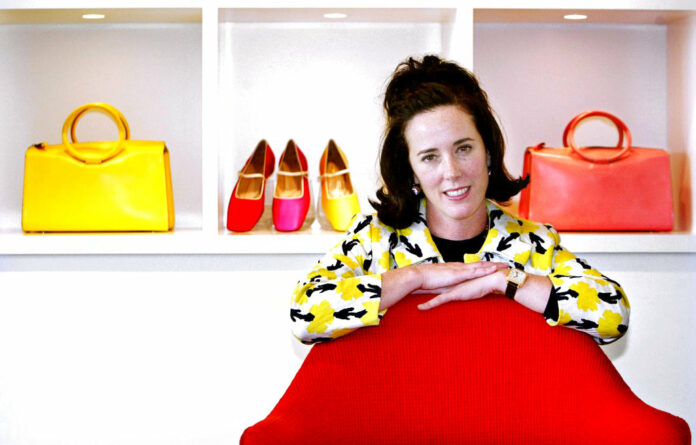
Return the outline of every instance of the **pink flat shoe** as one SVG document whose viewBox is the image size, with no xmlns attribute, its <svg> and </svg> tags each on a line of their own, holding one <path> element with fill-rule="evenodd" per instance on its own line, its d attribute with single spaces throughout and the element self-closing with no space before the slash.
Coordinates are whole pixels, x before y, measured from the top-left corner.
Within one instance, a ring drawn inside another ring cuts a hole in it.
<svg viewBox="0 0 696 445">
<path fill-rule="evenodd" d="M 273 201 L 273 220 L 276 230 L 283 231 L 296 231 L 301 227 L 305 220 L 310 204 L 310 192 L 308 180 L 308 168 L 306 158 L 294 141 L 290 140 L 280 158 L 279 163 Z"/>
</svg>

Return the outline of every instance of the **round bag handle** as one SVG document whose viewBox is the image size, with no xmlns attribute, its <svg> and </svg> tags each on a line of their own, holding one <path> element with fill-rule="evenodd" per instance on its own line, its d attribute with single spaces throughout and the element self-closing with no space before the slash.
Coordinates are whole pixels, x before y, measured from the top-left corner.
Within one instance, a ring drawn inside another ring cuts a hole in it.
<svg viewBox="0 0 696 445">
<path fill-rule="evenodd" d="M 630 132 L 626 125 L 617 117 L 607 112 L 595 110 L 591 110 L 580 114 L 571 120 L 564 130 L 563 139 L 564 146 L 568 146 L 579 156 L 587 161 L 595 163 L 609 163 L 619 159 L 630 150 L 632 141 Z M 605 158 L 599 158 L 588 156 L 576 146 L 574 139 L 574 133 L 577 126 L 581 121 L 594 116 L 598 116 L 607 118 L 613 122 L 619 133 L 619 139 L 616 148 L 621 149 L 616 155 Z"/>
<path fill-rule="evenodd" d="M 93 164 L 104 162 L 116 156 L 123 148 L 124 142 L 129 139 L 129 129 L 128 124 L 121 112 L 111 105 L 104 103 L 91 103 L 82 106 L 73 111 L 68 117 L 65 122 L 62 129 L 62 141 L 70 155 L 77 159 L 86 163 Z M 117 141 L 114 141 L 113 146 L 108 150 L 102 153 L 88 154 L 79 151 L 73 144 L 78 142 L 75 133 L 76 124 L 83 115 L 92 111 L 96 111 L 101 112 L 111 117 L 118 127 L 119 137 Z M 70 141 L 68 138 L 68 130 L 70 134 Z"/>
</svg>

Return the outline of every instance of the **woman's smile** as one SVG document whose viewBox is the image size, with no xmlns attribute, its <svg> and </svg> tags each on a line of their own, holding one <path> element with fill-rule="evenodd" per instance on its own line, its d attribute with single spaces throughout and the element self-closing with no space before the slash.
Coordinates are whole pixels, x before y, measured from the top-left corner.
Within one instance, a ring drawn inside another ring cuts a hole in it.
<svg viewBox="0 0 696 445">
<path fill-rule="evenodd" d="M 455 200 L 460 200 L 466 198 L 471 188 L 472 187 L 466 187 L 458 188 L 445 191 L 444 194 L 449 198 Z"/>
</svg>

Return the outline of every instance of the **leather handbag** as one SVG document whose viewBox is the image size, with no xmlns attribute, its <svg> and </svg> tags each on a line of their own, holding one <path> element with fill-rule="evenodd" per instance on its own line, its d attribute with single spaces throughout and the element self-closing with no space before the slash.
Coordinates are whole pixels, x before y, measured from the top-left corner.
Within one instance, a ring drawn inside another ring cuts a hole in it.
<svg viewBox="0 0 696 445">
<path fill-rule="evenodd" d="M 80 106 L 67 117 L 62 129 L 62 144 L 54 145 L 39 143 L 28 148 L 25 159 L 22 216 L 22 229 L 27 232 L 137 231 L 168 231 L 174 227 L 174 207 L 168 149 L 164 142 L 131 140 L 129 126 L 123 115 L 114 107 L 104 103 L 94 103 Z M 94 111 L 103 112 L 112 118 L 118 128 L 118 141 L 78 142 L 75 136 L 75 125 L 85 114 Z"/>
<path fill-rule="evenodd" d="M 553 225 L 557 230 L 572 231 L 670 231 L 673 226 L 673 212 L 669 155 L 663 149 L 632 147 L 631 132 L 617 116 L 601 111 L 588 111 L 573 118 L 565 128 L 562 148 L 545 147 L 543 142 L 525 151 L 523 177 L 529 175 L 530 183 L 522 192 L 520 202 L 520 217 Z M 619 132 L 619 140 L 616 147 L 577 147 L 574 140 L 575 129 L 584 120 L 596 116 L 607 118 L 613 122 Z"/>
</svg>

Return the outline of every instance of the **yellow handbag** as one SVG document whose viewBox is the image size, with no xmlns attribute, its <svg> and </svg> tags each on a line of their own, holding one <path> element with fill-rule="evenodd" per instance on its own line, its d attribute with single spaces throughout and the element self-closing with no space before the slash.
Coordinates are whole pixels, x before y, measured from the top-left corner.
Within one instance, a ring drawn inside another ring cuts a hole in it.
<svg viewBox="0 0 696 445">
<path fill-rule="evenodd" d="M 117 109 L 105 103 L 94 103 L 80 106 L 67 117 L 62 129 L 62 144 L 57 145 L 37 144 L 28 148 L 25 159 L 22 216 L 22 229 L 27 232 L 136 231 L 168 231 L 174 227 L 174 210 L 169 159 L 169 154 L 164 142 L 130 140 L 128 123 Z M 103 112 L 112 118 L 118 128 L 118 141 L 78 142 L 75 136 L 75 125 L 84 114 L 92 111 Z"/>
</svg>

